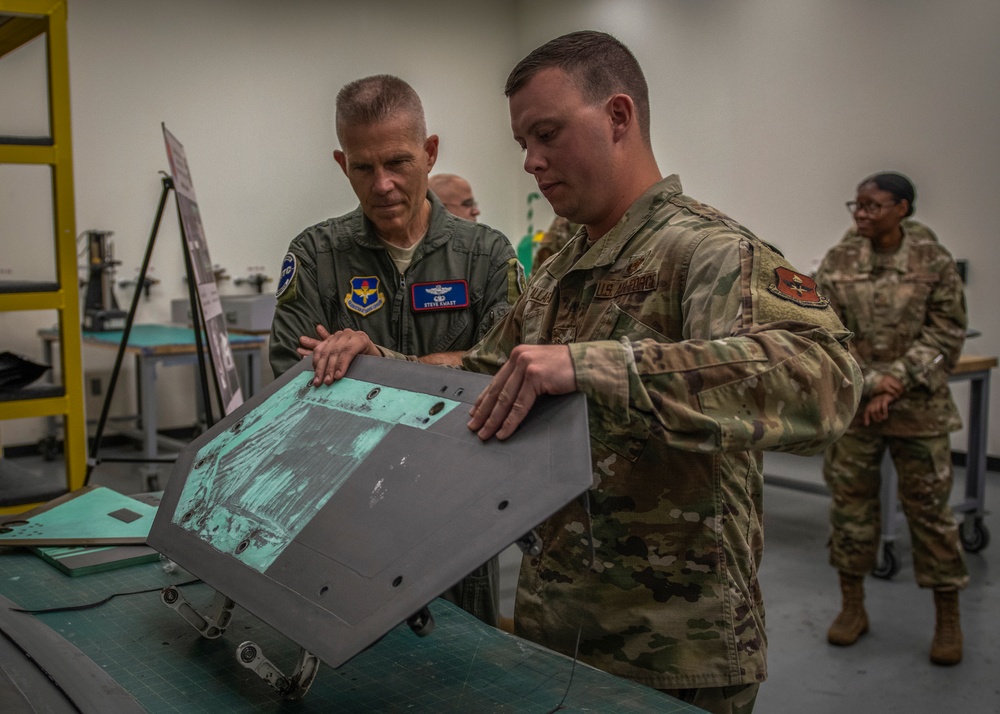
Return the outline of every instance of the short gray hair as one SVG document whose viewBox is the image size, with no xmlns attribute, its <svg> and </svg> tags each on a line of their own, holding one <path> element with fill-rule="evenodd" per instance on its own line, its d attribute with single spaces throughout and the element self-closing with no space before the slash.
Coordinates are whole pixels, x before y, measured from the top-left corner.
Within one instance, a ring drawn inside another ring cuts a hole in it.
<svg viewBox="0 0 1000 714">
<path fill-rule="evenodd" d="M 412 118 L 414 131 L 418 140 L 422 141 L 427 138 L 426 122 L 422 104 L 416 92 L 408 83 L 397 77 L 390 75 L 375 75 L 354 81 L 344 86 L 339 92 L 336 99 L 336 125 L 338 140 L 343 144 L 342 129 L 347 126 L 369 125 L 381 122 L 404 113 Z"/>
</svg>

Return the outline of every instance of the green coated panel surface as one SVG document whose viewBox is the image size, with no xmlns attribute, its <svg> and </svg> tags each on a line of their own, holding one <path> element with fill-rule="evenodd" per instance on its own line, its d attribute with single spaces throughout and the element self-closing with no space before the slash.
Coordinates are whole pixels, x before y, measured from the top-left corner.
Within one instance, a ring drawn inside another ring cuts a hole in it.
<svg viewBox="0 0 1000 714">
<path fill-rule="evenodd" d="M 0 544 L 33 545 L 49 544 L 53 541 L 76 543 L 81 541 L 120 540 L 125 539 L 142 544 L 148 536 L 157 508 L 104 487 L 97 487 L 91 489 L 78 491 L 63 498 L 58 505 L 25 518 L 26 522 L 22 525 L 15 525 L 22 522 L 19 516 L 10 516 L 0 519 L 6 526 L 1 530 L 10 530 L 0 534 Z"/>
<path fill-rule="evenodd" d="M 45 561 L 72 577 L 76 577 L 137 564 L 158 561 L 160 557 L 158 551 L 143 545 L 122 545 L 118 546 L 88 547 L 84 546 L 64 547 L 53 546 L 32 548 L 35 553 Z"/>
<path fill-rule="evenodd" d="M 335 670 L 323 664 L 311 689 L 300 702 L 286 702 L 257 677 L 239 665 L 235 655 L 238 644 L 252 639 L 269 659 L 288 673 L 300 652 L 293 642 L 237 606 L 227 632 L 217 640 L 203 640 L 179 615 L 162 604 L 156 591 L 118 597 L 97 608 L 35 616 L 85 653 L 137 699 L 148 712 L 168 714 L 293 711 L 297 714 L 340 712 L 354 714 L 467 712 L 537 714 L 554 711 L 565 695 L 562 712 L 693 714 L 702 711 L 654 691 L 577 663 L 575 670 L 571 660 L 485 625 L 451 604 L 436 599 L 430 606 L 437 625 L 430 637 L 418 638 L 405 626 L 397 627 L 371 647 Z M 38 609 L 95 602 L 113 594 L 176 585 L 190 578 L 183 572 L 166 575 L 157 564 L 140 565 L 72 580 L 24 551 L 0 550 L 0 593 L 25 608 Z M 212 597 L 211 588 L 201 584 L 181 588 L 187 598 L 202 610 Z"/>
<path fill-rule="evenodd" d="M 219 552 L 227 553 L 262 574 L 342 486 L 389 431 L 396 426 L 425 430 L 454 409 L 458 402 L 423 393 L 378 385 L 357 379 L 343 379 L 321 390 L 311 387 L 312 372 L 303 372 L 197 452 L 171 521 L 190 532 Z"/>
</svg>

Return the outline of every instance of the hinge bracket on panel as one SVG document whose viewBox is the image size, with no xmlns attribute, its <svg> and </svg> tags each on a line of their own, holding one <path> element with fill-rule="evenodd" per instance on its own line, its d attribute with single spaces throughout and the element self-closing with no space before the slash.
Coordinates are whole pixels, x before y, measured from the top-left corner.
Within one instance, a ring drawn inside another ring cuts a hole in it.
<svg viewBox="0 0 1000 714">
<path fill-rule="evenodd" d="M 234 601 L 216 590 L 209 614 L 205 616 L 198 612 L 184 596 L 176 586 L 168 586 L 161 591 L 161 600 L 169 607 L 177 612 L 206 639 L 216 639 L 224 633 L 232 615 L 232 610 L 235 605 Z"/>
<path fill-rule="evenodd" d="M 268 659 L 263 655 L 260 647 L 252 641 L 244 641 L 236 650 L 236 658 L 242 666 L 252 671 L 286 699 L 293 700 L 301 699 L 308 691 L 319 670 L 320 659 L 304 649 L 300 649 L 300 657 L 291 676 L 285 675 Z"/>
<path fill-rule="evenodd" d="M 539 555 L 541 551 L 542 542 L 535 529 L 532 530 L 516 541 L 515 543 L 524 555 L 535 556 Z"/>
</svg>

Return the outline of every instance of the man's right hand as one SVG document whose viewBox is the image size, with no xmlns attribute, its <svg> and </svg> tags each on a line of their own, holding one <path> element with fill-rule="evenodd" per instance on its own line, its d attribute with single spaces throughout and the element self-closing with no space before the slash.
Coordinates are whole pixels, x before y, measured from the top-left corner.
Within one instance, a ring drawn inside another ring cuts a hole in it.
<svg viewBox="0 0 1000 714">
<path fill-rule="evenodd" d="M 900 398 L 905 391 L 905 385 L 899 379 L 892 375 L 888 374 L 883 374 L 877 382 L 874 391 L 875 394 L 887 394 L 893 400 Z"/>
<path fill-rule="evenodd" d="M 879 393 L 872 398 L 865 407 L 862 417 L 863 426 L 868 426 L 872 424 L 886 421 L 889 417 L 889 411 L 894 400 L 890 394 L 886 393 Z"/>
<path fill-rule="evenodd" d="M 300 337 L 298 353 L 304 357 L 311 354 L 315 375 L 312 381 L 313 386 L 328 385 L 343 377 L 355 356 L 362 354 L 381 357 L 381 353 L 365 333 L 345 328 L 332 334 L 321 325 L 317 325 L 318 339 L 306 336 Z"/>
</svg>

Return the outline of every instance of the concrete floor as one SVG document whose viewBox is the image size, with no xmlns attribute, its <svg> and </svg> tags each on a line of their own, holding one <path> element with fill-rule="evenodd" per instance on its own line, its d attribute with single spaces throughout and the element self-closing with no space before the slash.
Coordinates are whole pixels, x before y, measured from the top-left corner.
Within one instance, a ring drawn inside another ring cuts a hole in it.
<svg viewBox="0 0 1000 714">
<path fill-rule="evenodd" d="M 965 554 L 972 581 L 960 597 L 964 644 L 964 661 L 953 668 L 931 665 L 928 656 L 934 625 L 933 593 L 916 587 L 908 534 L 903 526 L 895 546 L 902 569 L 891 579 L 866 578 L 866 607 L 871 625 L 870 632 L 849 648 L 827 645 L 825 632 L 840 609 L 837 574 L 827 561 L 828 497 L 767 485 L 765 492 L 765 551 L 760 575 L 766 606 L 769 643 L 769 679 L 760 690 L 756 711 L 771 714 L 800 713 L 874 714 L 959 712 L 1000 713 L 1000 542 L 1000 517 L 995 513 L 1000 496 L 1000 476 L 988 472 L 985 506 L 994 512 L 983 519 L 994 540 L 977 554 Z M 814 483 L 821 483 L 821 459 L 771 454 L 765 455 L 765 473 L 783 475 Z M 961 499 L 965 471 L 956 468 L 953 503 Z"/>
<path fill-rule="evenodd" d="M 836 573 L 826 562 L 828 496 L 770 485 L 765 488 L 765 552 L 760 576 L 766 604 L 769 645 L 769 679 L 761 688 L 755 711 L 764 714 L 892 714 L 896 712 L 914 714 L 949 712 L 1000 714 L 1000 541 L 1000 516 L 990 512 L 984 520 L 995 541 L 977 554 L 966 554 L 972 582 L 960 598 L 965 645 L 964 661 L 956 667 L 944 668 L 930 664 L 928 657 L 934 622 L 932 594 L 915 586 L 908 535 L 903 528 L 895 545 L 902 569 L 890 580 L 867 578 L 866 588 L 871 630 L 854 647 L 840 648 L 827 645 L 825 633 L 840 607 Z M 102 464 L 94 472 L 91 483 L 109 486 L 125 493 L 139 493 L 157 482 L 148 478 L 159 471 L 161 489 L 169 477 L 169 466 Z M 820 485 L 820 459 L 768 454 L 765 458 L 765 473 Z M 513 547 L 501 553 L 501 612 L 511 616 L 520 551 Z M 1000 475 L 988 473 L 986 507 L 995 511 L 1000 500 Z M 53 472 L 52 464 L 46 466 L 38 459 L 17 459 L 19 467 L 36 473 Z M 956 494 L 961 493 L 965 473 L 956 469 Z M 62 478 L 57 466 L 55 479 Z"/>
<path fill-rule="evenodd" d="M 850 648 L 833 647 L 826 642 L 826 631 L 840 609 L 840 595 L 837 574 L 827 561 L 828 515 L 829 496 L 770 485 L 765 486 L 765 549 L 760 576 L 765 599 L 769 645 L 769 679 L 760 689 L 755 712 L 762 714 L 939 714 L 946 712 L 1000 714 L 1000 516 L 988 513 L 984 522 L 995 541 L 977 554 L 966 554 L 972 582 L 960 597 L 964 641 L 964 662 L 949 668 L 932 665 L 927 658 L 935 624 L 932 591 L 919 589 L 915 583 L 908 534 L 903 526 L 895 545 L 901 569 L 890 579 L 867 578 L 865 584 L 871 631 Z M 822 486 L 821 459 L 767 453 L 764 472 L 814 486 Z M 512 615 L 519 551 L 510 548 L 501 555 L 503 614 Z M 1000 475 L 988 473 L 986 508 L 1000 509 Z M 959 501 L 964 483 L 964 470 L 955 470 L 955 501 Z"/>
</svg>

